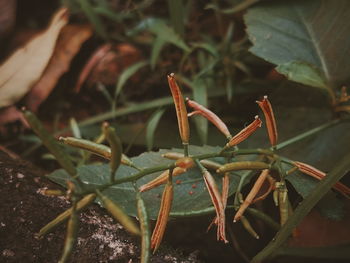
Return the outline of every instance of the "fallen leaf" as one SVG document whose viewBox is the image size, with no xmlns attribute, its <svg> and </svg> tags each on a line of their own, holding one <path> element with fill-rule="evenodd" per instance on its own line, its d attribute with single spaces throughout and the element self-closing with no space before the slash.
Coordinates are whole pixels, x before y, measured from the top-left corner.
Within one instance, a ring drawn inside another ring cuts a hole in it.
<svg viewBox="0 0 350 263">
<path fill-rule="evenodd" d="M 13 53 L 0 67 L 0 107 L 3 107 L 11 105 L 16 102 L 27 93 L 35 82 L 39 79 L 48 63 L 49 60 L 52 55 L 58 36 L 61 30 L 68 22 L 68 12 L 66 8 L 62 8 L 57 11 L 53 17 L 47 29 L 33 38 L 24 46 Z"/>
<path fill-rule="evenodd" d="M 29 93 L 26 99 L 26 104 L 29 109 L 35 112 L 39 106 L 48 96 L 52 90 L 55 86 L 58 80 L 64 73 L 68 71 L 71 61 L 76 54 L 79 50 L 81 46 L 87 39 L 91 37 L 92 33 L 91 27 L 87 25 L 67 25 L 62 29 L 57 42 L 55 49 L 51 58 L 40 79 L 33 87 Z"/>
</svg>

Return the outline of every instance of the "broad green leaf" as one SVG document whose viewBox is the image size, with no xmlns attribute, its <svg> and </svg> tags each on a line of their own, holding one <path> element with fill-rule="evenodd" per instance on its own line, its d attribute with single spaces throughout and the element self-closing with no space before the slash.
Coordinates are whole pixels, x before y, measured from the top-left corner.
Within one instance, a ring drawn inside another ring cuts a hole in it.
<svg viewBox="0 0 350 263">
<path fill-rule="evenodd" d="M 172 28 L 168 26 L 164 20 L 156 18 L 148 18 L 144 20 L 137 26 L 132 30 L 127 33 L 130 35 L 134 35 L 142 31 L 147 30 L 154 34 L 158 37 L 161 38 L 168 43 L 171 43 L 185 51 L 189 51 L 190 49 L 186 43 L 183 40 Z"/>
<path fill-rule="evenodd" d="M 307 85 L 314 87 L 328 88 L 327 87 L 327 81 L 323 75 L 318 69 L 311 65 L 305 62 L 293 61 L 294 62 L 290 62 L 283 64 L 280 65 L 275 69 L 282 74 L 286 75 L 288 79 Z"/>
<path fill-rule="evenodd" d="M 181 36 L 184 36 L 185 30 L 185 26 L 184 21 L 185 23 L 185 17 L 184 19 L 185 11 L 184 13 L 185 7 L 183 1 L 184 0 L 168 0 L 168 8 L 170 16 L 170 19 L 172 26 L 177 34 Z"/>
<path fill-rule="evenodd" d="M 350 63 L 348 58 L 350 42 L 350 19 L 350 6 L 347 0 L 332 1 L 328 0 L 310 0 L 308 1 L 275 1 L 255 6 L 249 10 L 245 17 L 245 21 L 247 26 L 247 32 L 254 46 L 249 50 L 256 55 L 268 61 L 277 65 L 285 64 L 283 72 L 287 73 L 291 80 L 298 81 L 310 85 L 309 81 L 300 75 L 301 71 L 306 69 L 304 64 L 311 65 L 325 77 L 320 78 L 310 68 L 306 70 L 317 80 L 311 82 L 321 88 L 326 87 L 333 88 L 346 83 L 350 80 Z M 287 68 L 286 63 L 293 63 Z M 306 63 L 300 65 L 299 62 Z M 321 81 L 325 79 L 326 83 Z"/>
<path fill-rule="evenodd" d="M 165 109 L 159 109 L 151 116 L 147 124 L 146 131 L 146 137 L 147 149 L 150 150 L 153 148 L 153 144 L 155 135 L 155 131 L 161 118 L 165 111 Z"/>
<path fill-rule="evenodd" d="M 140 61 L 126 68 L 120 75 L 118 79 L 115 91 L 115 97 L 117 97 L 120 93 L 127 80 L 132 76 L 141 68 L 149 64 L 148 63 L 147 61 Z"/>
<path fill-rule="evenodd" d="M 185 173 L 174 178 L 174 200 L 172 208 L 173 212 L 183 213 L 186 212 L 197 211 L 211 206 L 211 201 L 202 178 L 201 174 L 197 168 L 194 168 Z M 120 205 L 122 209 L 130 215 L 136 216 L 136 208 L 135 191 L 131 183 L 124 183 L 112 187 L 102 192 Z M 78 167 L 78 173 L 82 181 L 96 186 L 106 183 L 109 179 L 109 168 L 107 164 L 102 165 L 89 165 Z M 171 151 L 183 152 L 183 149 L 173 149 L 171 150 L 162 150 L 158 152 L 147 152 L 135 157 L 131 158 L 136 166 L 144 168 L 168 164 L 174 161 L 163 158 L 161 154 Z M 146 204 L 151 219 L 157 218 L 161 195 L 165 186 L 163 185 L 142 193 L 142 197 Z M 69 177 L 65 171 L 61 169 L 49 175 L 50 179 L 66 187 L 66 181 Z M 213 147 L 209 146 L 201 147 L 190 145 L 190 154 L 200 154 L 210 152 L 216 152 L 220 150 L 220 147 Z M 121 165 L 118 170 L 116 175 L 116 179 L 127 177 L 139 172 L 135 169 L 127 166 Z M 237 186 L 240 177 L 234 174 L 230 178 L 230 194 L 233 194 Z M 137 186 L 140 186 L 160 175 L 159 172 L 144 177 L 137 181 Z M 216 179 L 220 190 L 221 188 L 221 177 L 214 172 L 212 174 Z M 250 172 L 244 171 L 236 174 L 242 175 Z M 222 162 L 222 158 L 216 158 L 215 161 Z M 177 184 L 176 181 L 180 179 L 181 183 Z"/>
</svg>

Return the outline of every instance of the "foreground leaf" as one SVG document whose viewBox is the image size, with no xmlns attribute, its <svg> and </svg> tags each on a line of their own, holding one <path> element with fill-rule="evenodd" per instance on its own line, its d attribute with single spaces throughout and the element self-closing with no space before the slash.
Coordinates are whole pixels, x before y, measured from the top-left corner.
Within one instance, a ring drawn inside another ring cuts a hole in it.
<svg viewBox="0 0 350 263">
<path fill-rule="evenodd" d="M 187 213 L 193 211 L 197 211 L 211 206 L 211 200 L 206 188 L 201 174 L 198 169 L 190 169 L 189 171 L 176 177 L 174 181 L 174 199 L 171 212 L 182 213 Z M 135 190 L 131 183 L 124 183 L 111 187 L 103 193 L 116 202 L 127 214 L 137 216 L 136 207 Z M 78 173 L 82 181 L 97 186 L 101 185 L 109 181 L 109 168 L 107 164 L 105 165 L 89 165 L 78 167 Z M 162 150 L 158 152 L 150 152 L 144 153 L 139 156 L 131 158 L 136 166 L 144 168 L 173 163 L 171 161 L 162 157 L 163 153 L 177 150 Z M 145 203 L 151 219 L 157 218 L 162 192 L 165 186 L 160 186 L 146 192 L 142 193 L 142 197 Z M 69 177 L 65 171 L 61 169 L 56 171 L 49 175 L 50 179 L 64 186 L 66 185 L 66 181 Z M 208 146 L 202 147 L 194 146 L 190 146 L 190 154 L 198 154 L 218 151 L 222 148 Z M 118 179 L 130 176 L 138 171 L 136 169 L 122 165 L 117 171 L 116 176 Z M 139 187 L 160 175 L 161 171 L 144 177 L 137 181 L 137 186 Z M 229 195 L 233 194 L 237 186 L 239 179 L 238 175 L 232 175 L 230 179 Z M 221 190 L 221 177 L 213 172 L 212 174 L 218 185 Z M 236 174 L 243 174 L 248 172 L 244 171 Z M 216 159 L 219 163 L 223 159 Z M 182 152 L 179 148 L 177 151 Z"/>
</svg>

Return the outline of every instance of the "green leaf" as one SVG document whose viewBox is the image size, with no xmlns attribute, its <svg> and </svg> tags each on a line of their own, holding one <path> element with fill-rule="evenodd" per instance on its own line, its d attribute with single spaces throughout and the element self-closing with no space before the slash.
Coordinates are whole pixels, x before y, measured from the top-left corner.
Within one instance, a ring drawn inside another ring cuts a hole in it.
<svg viewBox="0 0 350 263">
<path fill-rule="evenodd" d="M 162 39 L 167 43 L 171 43 L 185 51 L 188 52 L 190 49 L 186 43 L 183 40 L 173 29 L 174 28 L 169 27 L 164 20 L 156 18 L 148 18 L 144 20 L 137 26 L 132 30 L 127 33 L 130 35 L 134 35 L 142 31 L 147 30 L 154 34 L 158 37 Z"/>
<path fill-rule="evenodd" d="M 256 6 L 250 9 L 245 16 L 245 20 L 247 27 L 247 32 L 254 46 L 249 50 L 256 55 L 268 61 L 277 65 L 300 62 L 311 65 L 321 73 L 327 81 L 327 86 L 332 88 L 344 84 L 349 81 L 350 73 L 350 63 L 348 57 L 350 42 L 350 19 L 350 6 L 348 0 L 340 0 L 336 2 L 328 0 L 311 0 L 309 1 L 273 1 Z M 289 67 L 291 80 L 298 81 L 306 79 L 300 77 L 300 68 L 295 66 Z M 321 82 L 319 78 L 317 81 L 312 83 L 322 88 L 326 84 Z M 305 65 L 301 66 L 305 69 Z"/>
<path fill-rule="evenodd" d="M 162 49 L 166 43 L 166 42 L 163 38 L 157 37 L 156 37 L 152 45 L 151 55 L 150 58 L 150 62 L 151 68 L 153 71 L 155 67 L 159 56 Z"/>
<path fill-rule="evenodd" d="M 200 210 L 211 206 L 211 200 L 204 183 L 201 174 L 197 168 L 194 168 L 185 173 L 174 178 L 174 199 L 172 209 L 173 212 L 183 213 Z M 114 186 L 103 192 L 107 196 L 119 204 L 121 208 L 129 214 L 134 216 L 137 214 L 136 207 L 135 190 L 131 183 L 122 183 Z M 82 181 L 93 186 L 99 186 L 105 183 L 109 182 L 109 168 L 107 164 L 105 165 L 85 165 L 78 168 L 78 173 Z M 135 157 L 131 158 L 134 164 L 138 167 L 146 168 L 173 163 L 173 161 L 163 158 L 161 154 L 171 151 L 183 152 L 183 149 L 173 149 L 169 150 L 162 150 L 158 152 L 147 152 Z M 142 197 L 145 203 L 151 219 L 157 218 L 161 195 L 165 186 L 163 185 L 142 193 Z M 50 179 L 66 187 L 66 181 L 69 177 L 65 171 L 61 169 L 55 171 L 49 175 Z M 200 147 L 190 145 L 190 154 L 200 154 L 220 151 L 221 147 L 216 147 L 208 146 Z M 127 166 L 121 165 L 117 171 L 116 175 L 116 179 L 128 177 L 136 173 L 135 169 Z M 230 195 L 234 193 L 240 177 L 235 174 L 230 177 Z M 137 185 L 138 187 L 157 177 L 161 172 L 148 175 L 138 180 Z M 217 181 L 220 190 L 221 188 L 221 177 L 213 172 L 213 175 Z M 218 162 L 223 162 L 222 157 L 213 159 Z M 236 173 L 241 175 L 250 171 Z M 175 183 L 176 180 L 181 180 L 180 184 Z M 192 190 L 193 194 L 189 193 Z"/>
<path fill-rule="evenodd" d="M 155 131 L 161 118 L 165 111 L 165 109 L 159 109 L 151 116 L 147 124 L 146 131 L 146 137 L 147 149 L 150 150 L 153 148 L 153 144 L 154 140 Z"/>
<path fill-rule="evenodd" d="M 202 105 L 206 107 L 208 106 L 208 103 L 207 88 L 203 79 L 199 78 L 196 78 L 193 82 L 192 89 L 193 87 L 193 96 L 195 101 Z M 197 131 L 203 145 L 207 143 L 208 131 L 208 123 L 207 119 L 200 115 L 196 115 L 194 116 L 193 116 Z"/>
<path fill-rule="evenodd" d="M 288 79 L 307 85 L 314 87 L 328 88 L 327 87 L 327 81 L 323 75 L 318 69 L 311 65 L 305 62 L 297 61 L 293 61 L 291 62 L 285 63 L 278 66 L 276 69 L 279 73 L 286 75 Z"/>
<path fill-rule="evenodd" d="M 149 64 L 148 63 L 147 61 L 140 61 L 130 66 L 123 71 L 120 75 L 118 79 L 115 91 L 115 97 L 117 97 L 120 93 L 127 80 L 132 76 L 141 68 Z"/>
</svg>

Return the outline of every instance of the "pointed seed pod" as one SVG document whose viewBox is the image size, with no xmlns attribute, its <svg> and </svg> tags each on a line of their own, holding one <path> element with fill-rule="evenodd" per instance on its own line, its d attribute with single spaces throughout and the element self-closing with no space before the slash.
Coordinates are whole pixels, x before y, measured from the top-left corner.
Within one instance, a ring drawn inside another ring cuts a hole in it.
<svg viewBox="0 0 350 263">
<path fill-rule="evenodd" d="M 171 91 L 175 106 L 177 117 L 180 136 L 183 144 L 187 144 L 189 143 L 189 139 L 190 133 L 188 119 L 187 115 L 187 111 L 182 93 L 177 83 L 176 82 L 174 73 L 171 73 L 168 77 L 168 83 Z"/>
<path fill-rule="evenodd" d="M 87 140 L 71 137 L 59 137 L 59 140 L 66 144 L 80 149 L 85 150 L 102 157 L 108 160 L 111 160 L 111 148 L 105 145 Z M 121 164 L 123 164 L 129 166 L 134 167 L 133 163 L 132 162 L 126 155 L 122 154 Z"/>
<path fill-rule="evenodd" d="M 66 210 L 66 211 L 62 213 L 53 220 L 51 221 L 41 229 L 39 233 L 39 237 L 44 235 L 49 232 L 62 223 L 70 217 L 72 213 L 72 208 Z M 77 203 L 77 209 L 76 207 L 77 212 L 78 212 L 89 206 L 95 199 L 96 198 L 96 194 L 91 194 L 87 195 L 78 202 Z"/>
<path fill-rule="evenodd" d="M 251 135 L 259 128 L 261 127 L 262 123 L 261 119 L 257 116 L 255 116 L 255 120 L 237 134 L 226 144 L 226 148 L 235 146 L 237 145 L 248 138 Z"/>
<path fill-rule="evenodd" d="M 147 210 L 144 202 L 139 191 L 136 195 L 137 203 L 137 209 L 140 225 L 142 242 L 141 240 L 141 263 L 147 263 L 149 262 L 150 254 L 150 233 L 149 220 Z"/>
<path fill-rule="evenodd" d="M 265 117 L 268 134 L 271 145 L 274 146 L 277 144 L 278 136 L 277 128 L 274 113 L 271 104 L 268 99 L 265 95 L 262 101 L 256 101 L 256 102 L 262 110 Z"/>
<path fill-rule="evenodd" d="M 245 211 L 253 201 L 253 200 L 262 186 L 269 173 L 269 171 L 270 170 L 267 169 L 263 170 L 254 184 L 251 190 L 244 201 L 241 205 L 234 217 L 234 222 L 238 221 L 243 215 L 243 214 Z"/>
<path fill-rule="evenodd" d="M 45 189 L 41 192 L 45 195 L 50 196 L 63 196 L 65 193 L 63 191 L 56 189 Z"/>
<path fill-rule="evenodd" d="M 152 234 L 151 241 L 151 249 L 153 249 L 153 254 L 157 250 L 162 240 L 166 227 L 173 200 L 173 185 L 168 181 L 163 192 L 161 203 L 158 215 L 156 224 Z"/>
<path fill-rule="evenodd" d="M 267 177 L 269 184 L 269 186 L 266 192 L 258 197 L 257 197 L 252 201 L 252 205 L 253 204 L 257 202 L 265 199 L 271 192 L 272 191 L 274 190 L 276 181 L 269 175 Z"/>
<path fill-rule="evenodd" d="M 126 230 L 135 235 L 140 235 L 140 230 L 138 227 L 128 215 L 114 202 L 105 195 L 104 195 L 98 191 L 97 192 L 98 196 L 101 201 L 103 205 L 106 209 Z"/>
<path fill-rule="evenodd" d="M 186 101 L 189 107 L 193 108 L 195 111 L 191 113 L 190 112 L 190 116 L 197 114 L 201 115 L 217 127 L 218 130 L 224 134 L 227 139 L 229 139 L 232 137 L 225 123 L 213 112 L 208 109 L 202 105 L 194 101 L 187 98 L 186 97 Z"/>
<path fill-rule="evenodd" d="M 216 171 L 218 173 L 223 173 L 232 171 L 243 170 L 258 170 L 269 169 L 270 167 L 270 165 L 266 163 L 258 161 L 239 161 L 241 162 L 236 162 L 228 163 L 219 167 Z"/>
<path fill-rule="evenodd" d="M 243 226 L 249 234 L 253 236 L 255 239 L 259 239 L 259 236 L 253 228 L 249 221 L 248 220 L 245 216 L 242 216 L 241 218 L 241 222 Z"/>
<path fill-rule="evenodd" d="M 164 184 L 167 182 L 169 175 L 169 170 L 166 170 L 157 177 L 151 181 L 141 186 L 140 186 L 139 190 L 140 192 L 144 192 L 149 190 L 162 184 Z M 172 172 L 172 176 L 176 176 L 182 174 L 186 172 L 186 169 L 181 168 L 179 167 L 175 167 Z"/>
<path fill-rule="evenodd" d="M 282 227 L 286 222 L 289 216 L 289 204 L 287 192 L 287 189 L 284 184 L 284 187 L 279 188 L 278 191 L 278 198 L 280 213 L 280 223 Z"/>
<path fill-rule="evenodd" d="M 303 173 L 313 177 L 319 180 L 322 180 L 326 175 L 327 174 L 323 172 L 312 166 L 301 162 L 296 161 L 292 163 Z M 350 188 L 343 184 L 339 182 L 338 182 L 334 184 L 333 188 L 348 198 L 349 198 L 350 192 Z"/>
</svg>

